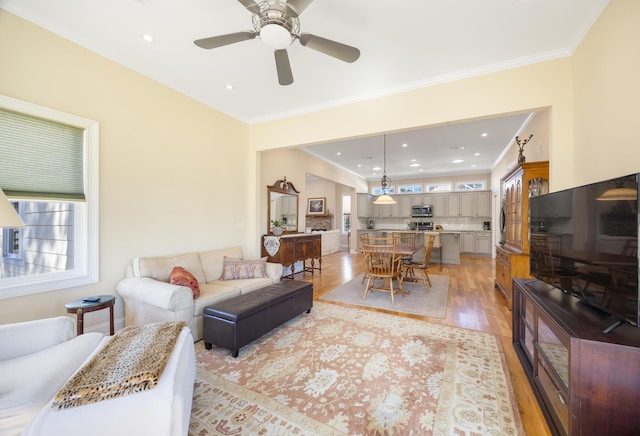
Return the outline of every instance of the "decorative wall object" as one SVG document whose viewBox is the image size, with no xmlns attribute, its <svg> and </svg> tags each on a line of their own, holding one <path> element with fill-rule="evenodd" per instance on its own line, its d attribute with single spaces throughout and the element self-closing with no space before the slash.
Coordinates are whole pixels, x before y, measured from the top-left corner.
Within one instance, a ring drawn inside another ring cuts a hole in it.
<svg viewBox="0 0 640 436">
<path fill-rule="evenodd" d="M 533 135 L 534 134 L 530 134 L 529 138 L 526 139 L 521 141 L 517 135 L 515 139 L 519 149 L 518 163 L 520 164 L 525 163 L 526 159 L 524 155 L 523 156 L 523 151 L 525 146 L 531 139 Z"/>
<path fill-rule="evenodd" d="M 309 198 L 308 201 L 307 214 L 312 215 L 325 215 L 326 199 L 324 196 L 319 198 Z"/>
</svg>

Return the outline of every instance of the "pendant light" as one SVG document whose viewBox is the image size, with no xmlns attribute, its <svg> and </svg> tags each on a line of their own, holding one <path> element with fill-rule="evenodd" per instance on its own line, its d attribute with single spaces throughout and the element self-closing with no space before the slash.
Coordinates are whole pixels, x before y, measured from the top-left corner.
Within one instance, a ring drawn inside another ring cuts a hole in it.
<svg viewBox="0 0 640 436">
<path fill-rule="evenodd" d="M 396 204 L 396 202 L 391 196 L 387 194 L 387 190 L 391 180 L 387 177 L 386 172 L 386 135 L 384 135 L 384 157 L 383 176 L 381 180 L 382 195 L 381 195 L 372 203 L 377 204 Z"/>
<path fill-rule="evenodd" d="M 631 201 L 638 200 L 638 193 L 636 189 L 624 188 L 624 184 L 627 180 L 631 180 L 634 178 L 631 176 L 626 176 L 617 179 L 613 182 L 616 184 L 616 188 L 613 188 L 606 191 L 599 197 L 596 199 L 603 201 Z"/>
</svg>

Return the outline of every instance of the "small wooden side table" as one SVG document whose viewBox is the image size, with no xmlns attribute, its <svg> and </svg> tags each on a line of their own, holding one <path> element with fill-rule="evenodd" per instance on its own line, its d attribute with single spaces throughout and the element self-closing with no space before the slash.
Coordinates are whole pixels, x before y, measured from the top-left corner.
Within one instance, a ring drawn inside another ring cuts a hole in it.
<svg viewBox="0 0 640 436">
<path fill-rule="evenodd" d="M 99 301 L 87 301 L 84 299 L 75 300 L 65 304 L 65 308 L 67 309 L 67 313 L 75 313 L 77 317 L 77 334 L 78 336 L 83 334 L 84 322 L 84 313 L 91 312 L 108 308 L 110 309 L 110 335 L 114 335 L 114 313 L 115 295 L 98 295 Z"/>
</svg>

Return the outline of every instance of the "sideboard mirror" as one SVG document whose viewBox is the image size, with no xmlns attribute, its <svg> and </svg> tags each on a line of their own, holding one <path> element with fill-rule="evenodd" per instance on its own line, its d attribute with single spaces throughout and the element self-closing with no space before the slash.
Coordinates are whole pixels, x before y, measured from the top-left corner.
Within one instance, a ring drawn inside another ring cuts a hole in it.
<svg viewBox="0 0 640 436">
<path fill-rule="evenodd" d="M 287 181 L 285 176 L 282 180 L 277 180 L 273 185 L 267 186 L 268 192 L 268 217 L 267 230 L 273 228 L 272 221 L 281 221 L 284 232 L 291 233 L 298 233 L 298 219 L 297 215 L 298 209 L 298 198 L 299 191 L 296 190 L 292 183 Z"/>
</svg>

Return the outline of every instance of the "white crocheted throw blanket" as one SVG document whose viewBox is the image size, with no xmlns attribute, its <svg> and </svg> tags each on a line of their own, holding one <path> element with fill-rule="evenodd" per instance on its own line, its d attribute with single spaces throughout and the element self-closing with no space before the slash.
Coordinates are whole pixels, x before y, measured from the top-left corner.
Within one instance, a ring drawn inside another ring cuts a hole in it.
<svg viewBox="0 0 640 436">
<path fill-rule="evenodd" d="M 99 352 L 59 390 L 54 399 L 52 408 L 59 410 L 119 397 L 151 389 L 158 384 L 170 355 L 181 331 L 187 325 L 183 322 L 163 322 L 134 327 L 127 327 L 117 332 Z"/>
</svg>

